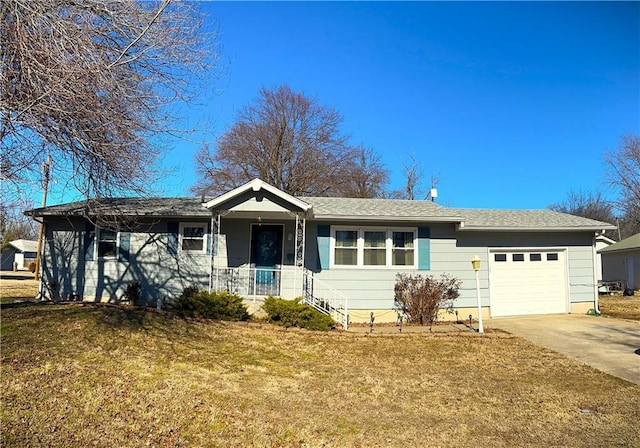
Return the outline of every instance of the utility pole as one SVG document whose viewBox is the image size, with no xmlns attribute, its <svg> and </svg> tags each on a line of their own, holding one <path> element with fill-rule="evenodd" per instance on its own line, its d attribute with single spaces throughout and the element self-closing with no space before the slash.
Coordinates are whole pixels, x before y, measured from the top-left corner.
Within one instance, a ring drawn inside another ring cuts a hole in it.
<svg viewBox="0 0 640 448">
<path fill-rule="evenodd" d="M 50 177 L 50 168 L 52 161 L 51 155 L 49 155 L 46 162 L 42 163 L 42 169 L 44 177 L 43 188 L 43 194 L 42 207 L 46 207 L 48 188 Z M 38 241 L 37 252 L 36 256 L 35 279 L 39 281 L 40 275 L 41 254 L 42 250 L 42 243 L 44 235 L 44 219 L 43 217 L 40 223 Z"/>
</svg>

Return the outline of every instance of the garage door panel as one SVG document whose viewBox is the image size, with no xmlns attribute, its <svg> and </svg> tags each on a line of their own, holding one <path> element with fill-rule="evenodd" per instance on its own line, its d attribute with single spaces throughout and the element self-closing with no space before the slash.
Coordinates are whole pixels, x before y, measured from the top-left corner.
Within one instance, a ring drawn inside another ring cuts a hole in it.
<svg viewBox="0 0 640 448">
<path fill-rule="evenodd" d="M 491 315 L 496 316 L 561 313 L 566 312 L 567 307 L 566 274 L 566 266 L 564 260 L 564 252 L 557 250 L 548 251 L 534 250 L 498 250 L 491 250 L 489 265 L 490 269 Z"/>
</svg>

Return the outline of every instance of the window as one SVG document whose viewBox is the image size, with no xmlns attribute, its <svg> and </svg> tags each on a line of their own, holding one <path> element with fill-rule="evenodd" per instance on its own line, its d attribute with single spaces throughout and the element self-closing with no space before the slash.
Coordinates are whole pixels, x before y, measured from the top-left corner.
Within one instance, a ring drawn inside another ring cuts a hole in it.
<svg viewBox="0 0 640 448">
<path fill-rule="evenodd" d="M 530 261 L 534 262 L 541 261 L 542 259 L 542 255 L 539 253 L 531 253 L 529 257 L 530 259 Z"/>
<path fill-rule="evenodd" d="M 386 231 L 364 231 L 364 265 L 382 266 L 386 265 L 386 238 L 387 236 Z"/>
<path fill-rule="evenodd" d="M 180 247 L 183 252 L 205 252 L 205 237 L 206 225 L 204 224 L 182 223 L 180 233 Z"/>
<path fill-rule="evenodd" d="M 547 253 L 546 257 L 547 259 L 547 261 L 558 261 L 558 253 Z"/>
<path fill-rule="evenodd" d="M 111 230 L 103 229 L 99 229 L 98 250 L 98 258 L 116 258 L 117 254 L 117 232 Z"/>
<path fill-rule="evenodd" d="M 416 267 L 415 240 L 417 232 L 413 229 L 401 229 L 367 228 L 363 229 L 349 228 L 334 228 L 333 233 L 333 264 L 337 266 L 359 266 L 382 267 L 404 266 L 411 267 Z"/>
<path fill-rule="evenodd" d="M 392 231 L 392 266 L 414 266 L 414 232 L 400 231 Z"/>
<path fill-rule="evenodd" d="M 506 262 L 507 260 L 507 254 L 495 254 L 494 257 L 495 262 Z"/>
<path fill-rule="evenodd" d="M 354 230 L 337 230 L 335 233 L 335 265 L 357 265 L 357 248 L 358 232 Z"/>
<path fill-rule="evenodd" d="M 520 253 L 514 253 L 512 256 L 512 261 L 517 262 L 521 262 L 525 261 L 525 257 L 524 254 Z"/>
</svg>

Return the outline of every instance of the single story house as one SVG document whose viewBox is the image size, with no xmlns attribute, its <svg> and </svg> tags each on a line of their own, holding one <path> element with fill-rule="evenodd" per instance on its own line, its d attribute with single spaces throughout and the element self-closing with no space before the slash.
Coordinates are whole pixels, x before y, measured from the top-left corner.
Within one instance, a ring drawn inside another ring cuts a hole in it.
<svg viewBox="0 0 640 448">
<path fill-rule="evenodd" d="M 603 281 L 613 282 L 618 281 L 623 282 L 622 289 L 628 288 L 634 291 L 638 286 L 638 282 L 640 282 L 640 232 L 609 246 L 599 251 L 602 257 L 603 277 Z"/>
<path fill-rule="evenodd" d="M 14 270 L 14 262 L 16 270 L 24 270 L 29 268 L 30 263 L 35 263 L 37 250 L 37 241 L 24 239 L 20 239 L 9 242 L 7 249 L 1 253 L 1 265 L 0 270 L 7 271 Z"/>
<path fill-rule="evenodd" d="M 258 179 L 210 200 L 194 198 L 132 198 L 70 203 L 32 210 L 26 213 L 45 223 L 45 240 L 42 262 L 43 294 L 94 301 L 118 300 L 129 282 L 139 282 L 147 301 L 176 297 L 188 286 L 235 292 L 253 302 L 270 295 L 288 298 L 303 297 L 305 301 L 332 310 L 337 320 L 368 321 L 373 312 L 377 322 L 395 321 L 394 286 L 397 272 L 437 276 L 445 273 L 463 280 L 460 295 L 455 304 L 461 318 L 477 314 L 476 277 L 470 261 L 477 254 L 482 260 L 479 276 L 482 311 L 485 317 L 556 313 L 583 313 L 597 306 L 596 238 L 614 225 L 548 210 L 500 210 L 447 208 L 430 201 L 325 197 L 294 197 Z M 92 216 L 114 216 L 109 225 L 98 226 Z"/>
</svg>

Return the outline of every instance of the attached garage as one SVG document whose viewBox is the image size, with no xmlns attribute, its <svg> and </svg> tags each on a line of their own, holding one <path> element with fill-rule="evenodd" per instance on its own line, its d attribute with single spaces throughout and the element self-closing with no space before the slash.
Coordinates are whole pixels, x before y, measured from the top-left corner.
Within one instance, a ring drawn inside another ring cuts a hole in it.
<svg viewBox="0 0 640 448">
<path fill-rule="evenodd" d="M 566 251 L 562 249 L 523 249 L 504 248 L 490 250 L 489 269 L 491 317 L 543 314 L 568 313 L 568 297 Z"/>
</svg>

